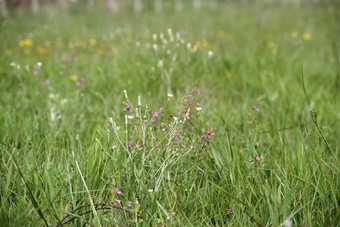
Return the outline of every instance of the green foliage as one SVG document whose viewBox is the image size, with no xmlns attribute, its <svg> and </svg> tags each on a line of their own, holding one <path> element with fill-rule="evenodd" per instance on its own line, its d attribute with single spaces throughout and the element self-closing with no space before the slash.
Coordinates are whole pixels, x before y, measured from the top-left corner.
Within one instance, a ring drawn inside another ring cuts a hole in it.
<svg viewBox="0 0 340 227">
<path fill-rule="evenodd" d="M 150 12 L 138 15 L 125 14 L 110 15 L 98 6 L 95 10 L 74 13 L 59 11 L 46 5 L 40 18 L 32 18 L 28 10 L 22 9 L 12 18 L 1 22 L 0 43 L 0 130 L 0 220 L 3 226 L 54 225 L 74 218 L 72 225 L 94 224 L 99 225 L 152 225 L 186 226 L 199 225 L 234 226 L 279 226 L 285 224 L 308 226 L 337 226 L 339 222 L 339 142 L 340 99 L 339 34 L 340 8 L 334 5 L 277 8 L 241 8 L 237 6 L 197 12 L 154 14 Z M 301 66 L 305 77 L 301 81 Z"/>
</svg>

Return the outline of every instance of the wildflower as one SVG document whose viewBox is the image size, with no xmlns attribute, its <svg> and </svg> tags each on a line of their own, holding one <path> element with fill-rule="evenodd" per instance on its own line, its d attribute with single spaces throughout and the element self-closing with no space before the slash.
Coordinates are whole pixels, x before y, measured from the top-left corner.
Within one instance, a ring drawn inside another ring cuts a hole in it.
<svg viewBox="0 0 340 227">
<path fill-rule="evenodd" d="M 153 121 L 153 123 L 157 121 L 156 117 L 155 119 L 154 117 L 151 121 L 152 123 Z"/>
<path fill-rule="evenodd" d="M 76 86 L 81 86 L 82 82 L 81 84 L 81 81 L 77 81 L 75 82 Z"/>
<path fill-rule="evenodd" d="M 73 74 L 75 75 L 71 75 L 70 78 L 72 81 L 77 81 L 78 79 L 78 78 L 77 74 Z"/>
<path fill-rule="evenodd" d="M 23 65 L 23 69 L 24 69 L 28 71 L 29 69 L 29 65 L 25 64 Z"/>
<path fill-rule="evenodd" d="M 47 48 L 51 46 L 51 42 L 49 41 L 45 41 L 47 42 L 44 42 L 45 47 L 47 47 Z"/>
<path fill-rule="evenodd" d="M 130 105 L 125 105 L 124 111 L 125 110 L 126 111 L 130 109 Z"/>
<path fill-rule="evenodd" d="M 254 161 L 252 160 L 251 159 L 250 164 L 254 164 Z"/>
<path fill-rule="evenodd" d="M 164 124 L 164 126 L 162 130 L 163 131 L 167 130 L 168 128 L 166 124 Z"/>
<path fill-rule="evenodd" d="M 157 44 L 153 44 L 152 46 L 155 51 L 158 50 L 158 45 Z"/>
<path fill-rule="evenodd" d="M 255 158 L 255 160 L 259 161 L 261 159 L 257 156 L 253 157 Z"/>
<path fill-rule="evenodd" d="M 131 207 L 133 205 L 132 202 L 128 201 L 126 203 L 127 207 Z"/>
<path fill-rule="evenodd" d="M 139 148 L 143 146 L 142 140 L 141 142 L 140 140 L 139 144 L 136 145 L 137 148 Z"/>
<path fill-rule="evenodd" d="M 133 146 L 133 142 L 129 140 L 128 143 L 129 148 L 130 147 Z"/>
<path fill-rule="evenodd" d="M 158 116 L 157 111 L 153 111 L 151 112 L 153 116 Z"/>
<path fill-rule="evenodd" d="M 117 145 L 115 145 L 110 148 L 113 150 L 117 148 Z"/>
<path fill-rule="evenodd" d="M 310 34 L 306 33 L 304 33 L 302 38 L 303 38 L 304 41 L 306 41 L 310 40 L 311 37 Z"/>
<path fill-rule="evenodd" d="M 44 83 L 45 81 L 45 84 L 49 84 L 50 82 L 50 80 L 49 79 L 45 79 Z"/>
<path fill-rule="evenodd" d="M 266 46 L 269 50 L 270 49 L 274 47 L 274 43 L 271 41 L 269 41 Z"/>
<path fill-rule="evenodd" d="M 218 33 L 218 37 L 223 37 L 224 35 L 224 31 L 223 30 L 219 30 Z"/>
<path fill-rule="evenodd" d="M 92 37 L 89 41 L 89 43 L 92 47 L 93 46 L 96 44 L 96 40 L 93 38 Z"/>
<path fill-rule="evenodd" d="M 259 108 L 255 105 L 251 107 L 256 111 L 259 111 Z"/>
<path fill-rule="evenodd" d="M 32 46 L 33 42 L 32 44 L 32 40 L 27 38 L 28 39 L 20 40 L 19 42 L 19 46 L 22 47 L 28 47 Z"/>
<path fill-rule="evenodd" d="M 173 96 L 173 94 L 169 93 L 166 95 L 170 98 L 174 97 Z"/>
<path fill-rule="evenodd" d="M 114 206 L 118 205 L 117 204 L 117 203 L 121 203 L 121 200 L 115 199 L 114 202 Z"/>
<path fill-rule="evenodd" d="M 154 149 L 157 150 L 159 149 L 156 145 Z"/>
<path fill-rule="evenodd" d="M 160 68 L 164 67 L 163 66 L 163 61 L 161 60 L 159 60 L 157 66 Z"/>
<path fill-rule="evenodd" d="M 148 192 L 154 192 L 154 190 L 152 189 L 148 189 Z"/>
<path fill-rule="evenodd" d="M 178 129 L 175 133 L 175 135 L 179 136 L 180 134 L 179 130 Z"/>
<path fill-rule="evenodd" d="M 37 62 L 35 66 L 35 68 L 39 68 L 38 69 L 42 66 L 42 63 L 41 62 Z"/>
<path fill-rule="evenodd" d="M 116 194 L 122 194 L 122 192 L 118 190 L 120 189 L 117 187 L 115 187 L 114 190 Z"/>
<path fill-rule="evenodd" d="M 197 95 L 198 94 L 202 93 L 201 92 L 201 91 L 198 87 L 196 90 Z"/>
<path fill-rule="evenodd" d="M 208 51 L 208 56 L 211 57 L 213 56 L 213 51 Z"/>
<path fill-rule="evenodd" d="M 128 115 L 127 118 L 131 120 L 131 119 L 135 118 L 131 115 Z"/>
<path fill-rule="evenodd" d="M 109 126 L 111 126 L 112 124 L 109 120 L 107 124 Z"/>
<path fill-rule="evenodd" d="M 156 41 L 157 39 L 157 34 L 153 34 L 153 40 Z"/>
<path fill-rule="evenodd" d="M 283 222 L 282 226 L 287 227 L 292 227 L 292 220 L 289 218 L 288 218 Z"/>
<path fill-rule="evenodd" d="M 10 64 L 11 67 L 15 67 L 16 65 L 16 63 L 12 62 Z"/>
<path fill-rule="evenodd" d="M 202 110 L 202 107 L 196 107 L 197 112 L 198 111 Z"/>
<path fill-rule="evenodd" d="M 34 75 L 36 75 L 40 72 L 38 70 L 34 69 L 33 72 Z"/>
<path fill-rule="evenodd" d="M 295 30 L 292 30 L 291 35 L 292 38 L 296 38 L 298 36 L 298 32 L 295 28 Z"/>
</svg>

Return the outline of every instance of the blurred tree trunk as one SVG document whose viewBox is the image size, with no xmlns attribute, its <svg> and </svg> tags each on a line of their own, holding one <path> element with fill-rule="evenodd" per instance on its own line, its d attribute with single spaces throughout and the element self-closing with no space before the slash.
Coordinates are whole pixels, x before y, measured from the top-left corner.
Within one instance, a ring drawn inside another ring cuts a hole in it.
<svg viewBox="0 0 340 227">
<path fill-rule="evenodd" d="M 163 9 L 162 4 L 162 0 L 155 0 L 155 10 L 157 13 L 161 13 Z"/>
<path fill-rule="evenodd" d="M 4 0 L 0 0 L 0 3 L 3 17 L 5 18 L 9 16 L 8 9 L 7 8 L 6 1 Z"/>
<path fill-rule="evenodd" d="M 134 9 L 135 13 L 140 13 L 142 10 L 142 1 L 140 0 L 134 0 Z"/>
<path fill-rule="evenodd" d="M 32 11 L 34 15 L 38 15 L 40 11 L 40 9 L 39 0 L 31 0 Z"/>
<path fill-rule="evenodd" d="M 108 8 L 110 11 L 111 12 L 115 14 L 117 14 L 119 11 L 119 6 L 117 2 L 117 0 L 107 0 L 107 4 Z"/>
<path fill-rule="evenodd" d="M 180 12 L 184 9 L 183 8 L 182 0 L 175 0 L 175 8 L 176 12 Z"/>
<path fill-rule="evenodd" d="M 201 6 L 201 0 L 193 0 L 193 4 L 194 10 L 200 10 Z"/>
</svg>

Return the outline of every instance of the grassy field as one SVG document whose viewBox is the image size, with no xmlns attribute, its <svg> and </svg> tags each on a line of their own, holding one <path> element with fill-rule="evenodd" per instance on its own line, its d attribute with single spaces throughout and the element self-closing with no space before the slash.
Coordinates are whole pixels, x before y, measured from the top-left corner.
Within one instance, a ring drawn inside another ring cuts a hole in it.
<svg viewBox="0 0 340 227">
<path fill-rule="evenodd" d="M 160 14 L 149 12 L 134 16 L 126 10 L 119 15 L 110 15 L 99 7 L 93 11 L 83 12 L 74 8 L 64 12 L 45 6 L 40 17 L 34 18 L 26 9 L 18 9 L 10 19 L 0 22 L 0 161 L 0 222 L 2 226 L 21 226 L 64 225 L 125 226 L 290 226 L 339 226 L 340 218 L 339 204 L 340 96 L 340 5 L 326 5 L 291 7 L 245 7 L 231 6 L 197 12 L 187 9 L 182 13 L 167 12 Z"/>
</svg>

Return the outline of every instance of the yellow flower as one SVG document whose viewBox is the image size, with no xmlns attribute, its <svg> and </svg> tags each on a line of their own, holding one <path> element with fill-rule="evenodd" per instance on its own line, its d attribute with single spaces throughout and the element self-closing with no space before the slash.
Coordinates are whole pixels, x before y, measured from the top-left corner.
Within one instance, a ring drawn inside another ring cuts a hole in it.
<svg viewBox="0 0 340 227">
<path fill-rule="evenodd" d="M 47 49 L 43 47 L 39 47 L 37 50 L 40 55 L 46 54 L 47 53 Z"/>
<path fill-rule="evenodd" d="M 28 47 L 32 46 L 33 43 L 32 40 L 27 38 L 28 39 L 20 40 L 19 42 L 19 46 L 22 47 Z"/>
<path fill-rule="evenodd" d="M 310 40 L 310 34 L 306 33 L 304 33 L 302 38 L 303 38 L 304 41 L 306 41 Z"/>
<path fill-rule="evenodd" d="M 100 55 L 103 55 L 103 50 L 99 50 L 96 52 Z"/>
<path fill-rule="evenodd" d="M 274 43 L 271 41 L 267 42 L 266 48 L 267 47 L 269 49 L 274 47 Z"/>
<path fill-rule="evenodd" d="M 295 28 L 293 31 L 292 29 L 291 36 L 292 38 L 296 38 L 298 36 L 298 32 Z"/>
<path fill-rule="evenodd" d="M 51 46 L 51 42 L 50 41 L 46 41 L 44 44 L 46 48 L 47 46 L 47 48 Z"/>
<path fill-rule="evenodd" d="M 89 41 L 89 43 L 92 47 L 93 46 L 96 44 L 96 40 L 93 38 L 92 37 Z"/>
<path fill-rule="evenodd" d="M 75 47 L 74 43 L 72 42 L 71 41 L 68 45 L 69 48 L 72 49 Z"/>
<path fill-rule="evenodd" d="M 72 81 L 77 81 L 78 79 L 79 78 L 75 75 L 71 75 L 70 78 Z"/>
<path fill-rule="evenodd" d="M 277 52 L 278 51 L 276 47 L 275 47 L 271 49 L 272 54 L 274 54 L 274 56 Z"/>
<path fill-rule="evenodd" d="M 224 31 L 223 30 L 219 30 L 218 33 L 218 37 L 223 37 L 224 35 Z"/>
</svg>

